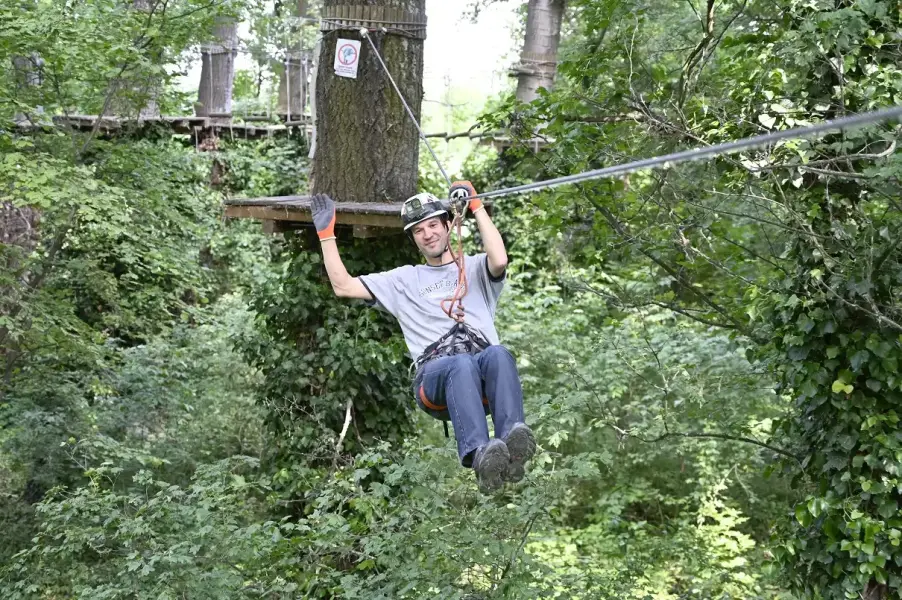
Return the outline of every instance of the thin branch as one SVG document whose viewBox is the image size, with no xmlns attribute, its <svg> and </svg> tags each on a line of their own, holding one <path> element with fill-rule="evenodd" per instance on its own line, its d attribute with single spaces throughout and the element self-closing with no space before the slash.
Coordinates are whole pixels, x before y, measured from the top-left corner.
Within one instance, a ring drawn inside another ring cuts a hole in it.
<svg viewBox="0 0 902 600">
<path fill-rule="evenodd" d="M 336 443 L 332 464 L 333 469 L 337 466 L 337 462 L 340 455 L 341 448 L 350 424 L 352 416 L 352 400 L 349 399 L 346 406 L 345 417 L 344 423 L 338 439 Z"/>
<path fill-rule="evenodd" d="M 873 179 L 873 176 L 855 172 L 830 170 L 824 169 L 814 168 L 806 166 L 800 166 L 798 169 L 817 174 L 837 177 L 841 178 L 858 179 Z"/>
<path fill-rule="evenodd" d="M 873 160 L 887 157 L 895 151 L 896 147 L 896 142 L 894 139 L 886 149 L 878 153 L 860 153 L 810 161 L 806 163 L 788 163 L 768 165 L 750 169 L 750 172 L 762 172 L 774 170 L 785 169 L 830 165 L 835 165 L 842 161 Z"/>
<path fill-rule="evenodd" d="M 689 5 L 693 12 L 696 16 L 703 27 L 704 27 L 704 23 L 701 17 L 701 16 L 692 1 L 693 0 L 686 0 L 688 5 Z"/>
<path fill-rule="evenodd" d="M 695 68 L 698 64 L 705 56 L 709 45 L 712 41 L 714 28 L 714 14 L 715 0 L 707 0 L 706 21 L 703 23 L 704 33 L 703 37 L 684 62 L 678 85 L 677 107 L 681 107 L 684 105 L 693 76 Z"/>
<path fill-rule="evenodd" d="M 625 113 L 627 114 L 593 116 L 573 115 L 563 115 L 559 118 L 566 122 L 574 122 L 594 124 L 597 123 L 611 123 L 638 122 L 643 120 L 644 115 L 638 112 Z"/>
<path fill-rule="evenodd" d="M 713 236 L 737 247 L 757 259 L 767 263 L 776 268 L 788 276 L 789 274 L 785 268 L 751 249 L 737 242 L 722 234 L 718 234 L 709 227 L 703 229 Z"/>
<path fill-rule="evenodd" d="M 668 309 L 699 323 L 714 327 L 730 330 L 740 330 L 735 324 L 729 323 L 719 322 L 700 317 L 694 314 L 689 310 L 672 303 L 666 303 L 654 300 L 649 300 L 648 303 L 664 308 Z M 754 338 L 749 338 L 757 343 L 762 343 Z"/>
<path fill-rule="evenodd" d="M 749 0 L 744 0 L 742 5 L 727 23 L 718 36 L 711 45 L 710 49 L 706 54 L 698 71 L 700 74 L 704 70 L 714 53 L 714 51 L 719 45 L 727 31 L 729 31 L 736 19 L 744 12 Z"/>
<path fill-rule="evenodd" d="M 509 562 L 505 567 L 501 574 L 500 579 L 502 581 L 513 568 L 515 564 L 517 557 L 521 552 L 532 529 L 534 524 L 542 512 L 538 510 L 529 520 L 523 532 L 519 545 L 512 554 Z"/>
<path fill-rule="evenodd" d="M 673 267 L 662 260 L 649 251 L 640 244 L 633 244 L 636 249 L 663 270 L 686 289 L 701 301 L 734 325 L 735 329 L 743 333 L 750 338 L 754 338 L 752 332 L 748 331 L 745 326 L 733 317 L 721 306 L 713 301 L 706 295 L 697 289 L 677 272 Z M 577 186 L 584 198 L 598 210 L 616 233 L 626 240 L 631 241 L 637 241 L 625 231 L 623 226 L 612 212 L 603 205 L 593 200 L 581 185 Z"/>
<path fill-rule="evenodd" d="M 896 235 L 893 242 L 877 260 L 873 267 L 872 272 L 879 272 L 881 268 L 885 262 L 895 251 L 902 242 L 902 236 Z"/>
<path fill-rule="evenodd" d="M 186 11 L 183 13 L 173 16 L 168 19 L 170 21 L 174 21 L 180 19 L 185 18 L 193 14 L 213 8 L 217 6 L 217 2 L 214 1 L 206 5 L 203 5 L 191 10 Z"/>
<path fill-rule="evenodd" d="M 661 435 L 655 438 L 650 439 L 639 436 L 631 436 L 645 443 L 655 443 L 672 438 L 701 439 L 716 439 L 741 442 L 758 446 L 772 451 L 780 455 L 793 459 L 801 465 L 801 457 L 789 451 L 751 438 L 740 436 L 733 436 L 725 434 L 690 432 L 685 433 L 675 432 L 669 432 Z"/>
<path fill-rule="evenodd" d="M 668 303 L 650 299 L 646 299 L 641 303 L 631 302 L 627 303 L 622 299 L 612 294 L 608 294 L 596 289 L 581 281 L 581 285 L 572 286 L 577 290 L 586 291 L 606 299 L 612 300 L 622 307 L 640 308 L 649 305 L 653 305 L 670 310 L 697 322 L 708 326 L 732 330 L 738 330 L 734 324 L 714 321 L 703 318 L 693 314 L 691 310 L 677 306 L 676 304 Z"/>
</svg>

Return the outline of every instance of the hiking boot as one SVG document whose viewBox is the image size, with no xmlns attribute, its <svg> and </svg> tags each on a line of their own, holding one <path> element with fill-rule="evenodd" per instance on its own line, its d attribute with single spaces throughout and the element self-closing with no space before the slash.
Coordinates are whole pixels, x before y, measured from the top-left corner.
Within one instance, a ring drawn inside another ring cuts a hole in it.
<svg viewBox="0 0 902 600">
<path fill-rule="evenodd" d="M 524 423 L 516 423 L 511 429 L 504 440 L 509 452 L 510 460 L 507 471 L 506 481 L 513 482 L 519 482 L 525 475 L 525 463 L 532 458 L 536 450 L 536 444 L 534 436 L 529 427 Z"/>
<path fill-rule="evenodd" d="M 493 492 L 502 486 L 505 478 L 510 458 L 507 446 L 501 440 L 493 439 L 476 451 L 473 463 L 480 491 L 487 493 Z"/>
</svg>

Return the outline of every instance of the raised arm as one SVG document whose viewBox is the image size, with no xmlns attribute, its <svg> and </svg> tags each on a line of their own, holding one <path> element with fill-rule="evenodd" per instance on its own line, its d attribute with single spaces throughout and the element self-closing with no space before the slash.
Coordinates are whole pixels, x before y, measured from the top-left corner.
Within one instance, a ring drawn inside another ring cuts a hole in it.
<svg viewBox="0 0 902 600">
<path fill-rule="evenodd" d="M 337 247 L 334 227 L 336 218 L 334 202 L 326 195 L 321 194 L 313 197 L 311 205 L 313 220 L 319 238 L 321 242 L 325 267 L 334 292 L 339 297 L 343 297 L 369 300 L 373 299 L 371 295 L 361 281 L 356 277 L 352 277 L 348 272 L 342 261 Z"/>
<path fill-rule="evenodd" d="M 508 258 L 502 237 L 486 211 L 481 199 L 475 198 L 469 201 L 469 208 L 474 215 L 487 256 L 488 269 L 492 277 L 498 278 L 504 273 L 508 263 Z M 450 195 L 452 199 L 465 197 L 476 196 L 476 192 L 470 181 L 461 181 L 453 183 Z"/>
</svg>

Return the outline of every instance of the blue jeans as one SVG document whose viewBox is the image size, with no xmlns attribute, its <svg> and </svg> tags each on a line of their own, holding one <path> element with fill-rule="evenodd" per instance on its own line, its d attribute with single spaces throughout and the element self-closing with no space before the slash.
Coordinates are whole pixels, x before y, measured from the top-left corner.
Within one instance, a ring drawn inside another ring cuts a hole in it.
<svg viewBox="0 0 902 600">
<path fill-rule="evenodd" d="M 416 376 L 413 388 L 418 406 L 435 418 L 452 422 L 455 434 L 461 465 L 471 467 L 474 451 L 490 440 L 485 415 L 492 414 L 496 438 L 503 439 L 515 423 L 524 421 L 522 390 L 514 358 L 504 346 L 493 345 L 477 355 L 463 354 L 435 359 L 422 366 Z"/>
</svg>

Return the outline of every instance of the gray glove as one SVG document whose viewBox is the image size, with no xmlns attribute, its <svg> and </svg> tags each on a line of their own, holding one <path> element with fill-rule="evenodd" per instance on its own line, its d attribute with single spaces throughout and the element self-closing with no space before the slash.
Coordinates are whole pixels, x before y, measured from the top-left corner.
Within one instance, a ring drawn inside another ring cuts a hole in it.
<svg viewBox="0 0 902 600">
<path fill-rule="evenodd" d="M 334 229 L 336 219 L 335 206 L 331 198 L 325 194 L 318 194 L 312 197 L 311 205 L 312 219 L 317 231 L 318 236 L 321 241 L 335 238 Z"/>
</svg>

